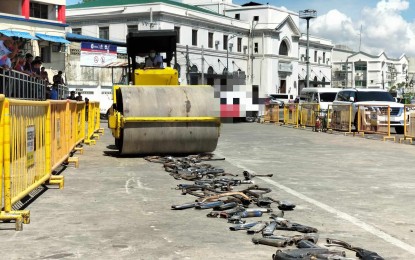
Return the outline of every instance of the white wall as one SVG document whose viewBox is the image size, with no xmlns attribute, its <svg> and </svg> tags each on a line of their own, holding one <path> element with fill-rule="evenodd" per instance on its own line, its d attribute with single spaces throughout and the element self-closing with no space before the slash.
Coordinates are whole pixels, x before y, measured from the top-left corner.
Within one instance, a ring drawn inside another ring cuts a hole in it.
<svg viewBox="0 0 415 260">
<path fill-rule="evenodd" d="M 127 41 L 126 40 L 127 30 L 127 26 L 124 24 L 110 24 L 109 27 L 109 31 L 110 33 L 109 38 L 114 41 L 123 42 Z"/>
<path fill-rule="evenodd" d="M 99 36 L 99 27 L 96 25 L 86 25 L 81 27 L 82 29 L 82 34 L 86 36 L 97 37 Z M 111 32 L 110 30 L 110 34 L 111 36 Z M 78 26 L 77 28 L 79 28 Z"/>
</svg>

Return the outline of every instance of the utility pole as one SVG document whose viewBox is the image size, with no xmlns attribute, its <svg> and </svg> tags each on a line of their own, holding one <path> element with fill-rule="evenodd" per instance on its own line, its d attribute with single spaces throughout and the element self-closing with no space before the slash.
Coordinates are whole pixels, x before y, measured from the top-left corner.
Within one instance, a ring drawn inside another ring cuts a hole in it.
<svg viewBox="0 0 415 260">
<path fill-rule="evenodd" d="M 186 46 L 186 77 L 187 85 L 190 85 L 190 76 L 189 72 L 190 74 L 189 67 L 190 64 L 189 59 L 189 48 L 187 44 Z"/>
<path fill-rule="evenodd" d="M 202 55 L 201 60 L 202 64 L 201 65 L 201 69 L 202 73 L 201 77 L 202 85 L 206 84 L 204 82 L 204 48 L 202 44 L 202 48 L 201 55 Z"/>
<path fill-rule="evenodd" d="M 346 68 L 346 74 L 345 72 L 346 76 L 346 80 L 345 87 L 348 88 L 348 57 L 346 60 L 346 66 L 345 64 Z"/>
<path fill-rule="evenodd" d="M 362 26 L 361 24 L 360 31 L 360 35 L 359 33 L 360 38 L 359 43 L 359 53 L 361 50 L 361 45 L 362 31 Z"/>
<path fill-rule="evenodd" d="M 307 21 L 307 38 L 306 57 L 306 66 L 307 70 L 306 75 L 306 86 L 308 89 L 309 85 L 310 70 L 309 53 L 309 20 L 317 17 L 317 11 L 315 10 L 308 9 L 299 12 L 299 18 L 304 19 Z"/>
</svg>

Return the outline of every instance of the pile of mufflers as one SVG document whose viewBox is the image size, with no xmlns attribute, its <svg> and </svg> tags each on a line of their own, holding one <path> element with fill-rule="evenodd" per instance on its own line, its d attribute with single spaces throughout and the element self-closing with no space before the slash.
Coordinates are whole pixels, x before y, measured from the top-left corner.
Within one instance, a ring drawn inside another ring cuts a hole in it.
<svg viewBox="0 0 415 260">
<path fill-rule="evenodd" d="M 233 225 L 228 228 L 232 231 L 239 231 L 243 230 L 254 235 L 252 239 L 253 243 L 282 248 L 288 246 L 296 246 L 295 249 L 278 250 L 272 255 L 272 260 L 305 259 L 313 260 L 324 259 L 354 259 L 346 257 L 345 251 L 339 250 L 333 250 L 317 246 L 319 237 L 316 228 L 292 222 L 284 218 L 284 212 L 294 210 L 295 204 L 285 200 L 278 200 L 268 196 L 272 189 L 254 185 L 252 181 L 253 177 L 272 177 L 272 174 L 260 175 L 251 173 L 243 170 L 243 178 L 237 179 L 238 175 L 227 173 L 222 169 L 215 167 L 205 162 L 211 161 L 226 160 L 222 158 L 215 158 L 213 154 L 201 154 L 182 157 L 162 156 L 149 156 L 144 158 L 148 161 L 163 164 L 164 169 L 173 177 L 178 180 L 192 181 L 177 185 L 177 189 L 181 191 L 183 195 L 190 194 L 197 198 L 195 202 L 171 206 L 172 210 L 183 210 L 192 208 L 200 210 L 211 210 L 206 216 L 212 218 L 223 218 Z M 359 259 L 368 260 L 379 260 L 384 259 L 375 252 L 352 246 L 346 242 L 334 239 L 326 239 L 327 246 L 335 246 L 354 251 Z M 275 230 L 295 231 L 303 234 L 287 236 L 274 234 Z M 264 221 L 261 217 L 265 214 L 269 214 L 269 221 Z M 275 211 L 271 206 L 275 204 L 279 210 Z M 256 218 L 261 220 L 255 221 Z"/>
</svg>

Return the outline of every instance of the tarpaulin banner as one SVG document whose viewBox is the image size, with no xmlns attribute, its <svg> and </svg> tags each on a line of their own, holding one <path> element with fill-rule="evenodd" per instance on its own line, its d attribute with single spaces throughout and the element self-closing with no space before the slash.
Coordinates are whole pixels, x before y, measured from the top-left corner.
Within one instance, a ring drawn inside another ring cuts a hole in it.
<svg viewBox="0 0 415 260">
<path fill-rule="evenodd" d="M 82 42 L 81 47 L 80 66 L 92 66 L 103 67 L 114 62 L 116 62 L 117 58 L 117 46 L 109 44 L 96 43 L 86 42 Z"/>
</svg>

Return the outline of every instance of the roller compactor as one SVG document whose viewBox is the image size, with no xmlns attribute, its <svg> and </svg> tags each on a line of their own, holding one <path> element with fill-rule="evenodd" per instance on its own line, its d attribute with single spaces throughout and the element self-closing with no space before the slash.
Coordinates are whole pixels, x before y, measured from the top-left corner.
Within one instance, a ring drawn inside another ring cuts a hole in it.
<svg viewBox="0 0 415 260">
<path fill-rule="evenodd" d="M 215 150 L 218 141 L 220 125 L 220 120 L 217 116 L 218 112 L 218 106 L 217 101 L 214 97 L 214 87 L 201 85 L 185 86 L 180 86 L 178 82 L 178 71 L 170 67 L 173 57 L 176 65 L 176 31 L 159 30 L 157 31 L 141 31 L 127 34 L 128 72 L 130 85 L 114 85 L 113 90 L 113 105 L 111 109 L 108 124 L 115 139 L 115 143 L 121 154 L 182 154 L 211 152 Z M 167 64 L 166 68 L 145 68 L 137 61 L 137 57 L 142 57 L 153 49 L 165 55 L 163 61 Z"/>
</svg>

